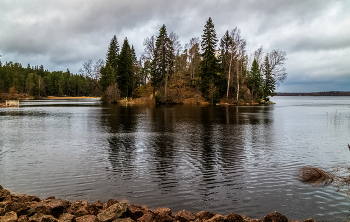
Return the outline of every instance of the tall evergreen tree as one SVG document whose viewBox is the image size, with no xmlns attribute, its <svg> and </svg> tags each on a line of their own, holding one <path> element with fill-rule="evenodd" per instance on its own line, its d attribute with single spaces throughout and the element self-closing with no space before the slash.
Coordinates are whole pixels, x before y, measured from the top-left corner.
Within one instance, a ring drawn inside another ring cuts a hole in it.
<svg viewBox="0 0 350 222">
<path fill-rule="evenodd" d="M 115 71 L 117 71 L 118 65 L 119 49 L 119 45 L 116 36 L 114 35 L 110 42 L 107 53 L 106 58 L 106 63 L 109 63 L 110 65 L 114 70 Z"/>
<path fill-rule="evenodd" d="M 131 49 L 129 44 L 127 38 L 125 38 L 119 57 L 118 63 L 117 76 L 117 80 L 118 86 L 121 92 L 121 96 L 124 97 L 128 97 L 132 92 L 132 71 L 133 61 Z"/>
<path fill-rule="evenodd" d="M 227 30 L 222 38 L 221 37 L 220 44 L 220 49 L 221 53 L 220 54 L 221 66 L 221 70 L 222 72 L 227 74 L 228 73 L 230 58 L 230 48 L 232 39 L 230 35 L 228 30 Z"/>
<path fill-rule="evenodd" d="M 251 69 L 248 76 L 248 81 L 249 87 L 252 93 L 253 98 L 260 98 L 261 94 L 262 78 L 258 62 L 254 58 Z"/>
<path fill-rule="evenodd" d="M 108 61 L 105 66 L 106 67 L 102 67 L 100 71 L 101 75 L 100 83 L 101 85 L 102 91 L 105 92 L 108 87 L 109 86 L 115 83 L 115 72 L 113 68 Z"/>
<path fill-rule="evenodd" d="M 202 40 L 201 45 L 203 51 L 202 55 L 201 68 L 201 89 L 202 95 L 205 99 L 209 100 L 213 103 L 219 101 L 219 96 L 217 87 L 219 82 L 218 69 L 218 61 L 215 56 L 215 49 L 217 44 L 217 40 L 215 28 L 211 18 L 209 17 L 208 21 L 207 21 L 205 26 L 204 33 L 202 36 Z"/>
<path fill-rule="evenodd" d="M 155 46 L 154 55 L 152 63 L 151 79 L 153 87 L 154 87 L 154 91 L 155 93 L 155 88 L 158 88 L 163 82 L 165 87 L 166 87 L 166 81 L 168 77 L 170 74 L 174 56 L 173 51 L 172 43 L 167 34 L 166 27 L 164 24 L 161 28 L 157 37 Z"/>
<path fill-rule="evenodd" d="M 276 85 L 276 81 L 272 73 L 271 64 L 270 66 L 269 60 L 269 56 L 267 55 L 266 54 L 265 59 L 263 65 L 264 82 L 263 87 L 263 95 L 264 99 L 266 99 L 270 96 L 274 96 L 275 95 Z"/>
</svg>

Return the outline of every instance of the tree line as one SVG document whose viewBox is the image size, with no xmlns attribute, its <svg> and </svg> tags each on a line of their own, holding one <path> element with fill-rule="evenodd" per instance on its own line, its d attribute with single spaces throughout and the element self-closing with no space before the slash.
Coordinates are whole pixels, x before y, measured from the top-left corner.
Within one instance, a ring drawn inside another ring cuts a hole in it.
<svg viewBox="0 0 350 222">
<path fill-rule="evenodd" d="M 72 74 L 67 68 L 67 72 L 57 71 L 50 72 L 50 71 L 44 69 L 43 65 L 32 67 L 28 63 L 27 67 L 23 67 L 20 63 L 7 62 L 3 65 L 0 60 L 0 93 L 25 94 L 28 96 L 40 97 L 53 96 L 94 96 L 99 93 L 99 92 L 94 89 L 92 81 L 89 77 L 78 74 Z"/>
<path fill-rule="evenodd" d="M 201 39 L 197 37 L 190 39 L 189 43 L 182 46 L 176 33 L 172 32 L 168 35 L 165 24 L 160 29 L 158 35 L 145 38 L 143 44 L 145 48 L 138 60 L 133 49 L 126 37 L 120 51 L 118 42 L 115 35 L 109 45 L 105 62 L 96 62 L 94 67 L 91 60 L 83 64 L 83 73 L 91 77 L 103 94 L 106 101 L 111 101 L 126 97 L 139 97 L 150 91 L 145 89 L 151 87 L 151 91 L 156 102 L 182 102 L 186 99 L 193 98 L 201 98 L 213 103 L 223 100 L 227 102 L 268 100 L 270 96 L 275 96 L 276 86 L 285 80 L 287 75 L 284 65 L 286 58 L 286 52 L 275 50 L 264 54 L 262 46 L 249 56 L 246 51 L 246 40 L 241 37 L 241 32 L 237 27 L 231 31 L 226 31 L 220 40 L 217 37 L 213 22 L 210 17 L 205 24 Z M 95 73 L 91 70 L 101 70 Z"/>
</svg>

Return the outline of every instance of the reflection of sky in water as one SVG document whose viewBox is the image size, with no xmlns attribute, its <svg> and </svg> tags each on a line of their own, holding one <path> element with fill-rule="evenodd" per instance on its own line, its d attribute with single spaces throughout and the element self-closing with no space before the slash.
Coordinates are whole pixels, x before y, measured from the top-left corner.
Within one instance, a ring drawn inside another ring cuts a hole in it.
<svg viewBox="0 0 350 222">
<path fill-rule="evenodd" d="M 0 182 L 4 187 L 17 192 L 38 195 L 44 198 L 52 195 L 73 200 L 82 198 L 92 201 L 99 199 L 105 201 L 110 198 L 128 199 L 130 202 L 155 208 L 161 206 L 170 207 L 174 212 L 185 209 L 195 212 L 202 210 L 207 210 L 223 214 L 234 212 L 260 218 L 268 213 L 276 210 L 293 219 L 305 219 L 309 217 L 324 219 L 333 219 L 346 218 L 349 208 L 349 198 L 329 187 L 317 188 L 298 182 L 295 177 L 295 172 L 300 166 L 309 165 L 328 167 L 347 163 L 350 153 L 347 147 L 350 129 L 350 97 L 276 97 L 272 100 L 278 103 L 272 106 L 238 107 L 233 106 L 221 107 L 162 106 L 153 107 L 113 105 L 109 107 L 101 106 L 99 100 L 27 101 L 20 108 L 0 109 Z M 338 115 L 335 121 L 334 113 Z"/>
</svg>

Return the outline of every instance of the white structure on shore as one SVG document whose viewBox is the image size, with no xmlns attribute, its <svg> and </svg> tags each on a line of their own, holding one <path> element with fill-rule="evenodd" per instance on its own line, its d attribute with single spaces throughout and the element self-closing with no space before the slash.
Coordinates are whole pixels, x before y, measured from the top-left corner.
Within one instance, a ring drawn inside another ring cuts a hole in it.
<svg viewBox="0 0 350 222">
<path fill-rule="evenodd" d="M 6 100 L 6 106 L 19 106 L 19 100 Z"/>
</svg>

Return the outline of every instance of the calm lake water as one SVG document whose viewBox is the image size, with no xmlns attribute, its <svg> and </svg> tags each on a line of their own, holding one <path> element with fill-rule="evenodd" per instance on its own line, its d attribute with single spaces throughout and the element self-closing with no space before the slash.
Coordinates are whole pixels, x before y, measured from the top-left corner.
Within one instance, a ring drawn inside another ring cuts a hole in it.
<svg viewBox="0 0 350 222">
<path fill-rule="evenodd" d="M 267 106 L 227 106 L 207 107 L 178 105 L 170 106 L 104 106 L 96 99 L 68 100 L 23 101 L 19 108 L 0 109 L 0 184 L 5 188 L 15 192 L 36 195 L 44 199 L 52 195 L 63 199 L 76 200 L 80 199 L 92 201 L 98 199 L 105 201 L 112 198 L 146 206 L 150 208 L 169 207 L 175 212 L 185 209 L 195 213 L 202 210 L 223 214 L 235 213 L 244 214 L 254 218 L 261 218 L 270 212 L 277 211 L 292 219 L 306 219 L 310 217 L 319 220 L 346 221 L 350 208 L 350 197 L 333 187 L 315 187 L 298 181 L 295 174 L 300 167 L 310 165 L 325 168 L 349 164 L 350 152 L 347 146 L 350 141 L 350 97 L 275 97 L 271 99 L 278 104 Z"/>
</svg>

